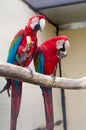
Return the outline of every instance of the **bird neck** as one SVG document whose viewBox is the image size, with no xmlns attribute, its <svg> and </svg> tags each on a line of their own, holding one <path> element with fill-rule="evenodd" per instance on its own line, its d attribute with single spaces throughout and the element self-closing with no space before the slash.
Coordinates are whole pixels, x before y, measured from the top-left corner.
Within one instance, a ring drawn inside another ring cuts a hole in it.
<svg viewBox="0 0 86 130">
<path fill-rule="evenodd" d="M 27 27 L 26 25 L 25 29 L 25 33 L 28 35 L 31 35 L 29 34 L 33 35 L 37 35 L 37 31 L 36 31 L 32 29 L 30 28 L 32 27 Z"/>
</svg>

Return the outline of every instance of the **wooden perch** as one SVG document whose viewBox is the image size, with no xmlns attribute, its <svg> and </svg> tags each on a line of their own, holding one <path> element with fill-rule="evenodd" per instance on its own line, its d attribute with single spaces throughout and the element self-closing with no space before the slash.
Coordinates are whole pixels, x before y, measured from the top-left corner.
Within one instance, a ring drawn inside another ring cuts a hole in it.
<svg viewBox="0 0 86 130">
<path fill-rule="evenodd" d="M 51 76 L 49 76 L 45 75 L 34 72 L 33 73 L 33 78 L 29 70 L 25 68 L 10 64 L 6 63 L 4 63 L 0 62 L 0 76 L 2 77 L 6 77 L 11 79 L 15 79 L 21 81 L 34 84 L 37 85 L 39 85 L 49 87 L 59 88 L 66 89 L 86 89 L 86 76 L 82 78 L 78 79 L 64 78 L 56 77 L 55 81 L 54 82 Z"/>
</svg>

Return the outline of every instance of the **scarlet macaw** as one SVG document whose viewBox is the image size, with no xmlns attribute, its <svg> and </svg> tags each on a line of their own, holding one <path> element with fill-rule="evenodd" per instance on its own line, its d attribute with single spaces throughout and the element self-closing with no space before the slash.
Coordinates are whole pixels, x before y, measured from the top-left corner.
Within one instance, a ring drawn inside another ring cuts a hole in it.
<svg viewBox="0 0 86 130">
<path fill-rule="evenodd" d="M 35 54 L 37 47 L 37 31 L 39 30 L 43 30 L 45 26 L 45 17 L 42 15 L 36 15 L 38 16 L 34 16 L 30 18 L 25 28 L 25 29 L 20 30 L 16 35 L 13 40 L 10 46 L 8 54 L 7 62 L 13 64 L 24 67 L 28 67 L 32 60 Z M 10 130 L 16 130 L 16 128 L 17 120 L 20 108 L 22 92 L 22 82 L 20 82 L 16 80 L 7 79 L 7 83 L 6 84 L 1 92 L 1 93 L 6 90 L 8 91 L 8 96 L 9 94 L 9 89 L 11 85 L 11 115 Z"/>
<path fill-rule="evenodd" d="M 59 60 L 66 56 L 67 52 L 67 51 L 69 48 L 69 42 L 67 37 L 65 36 L 56 36 L 46 41 L 37 48 L 38 49 L 36 55 L 34 59 L 35 70 L 40 73 L 47 75 L 53 75 L 55 70 L 56 65 L 58 64 Z M 46 126 L 47 130 L 53 130 L 54 126 L 53 111 L 53 107 L 52 92 L 52 88 L 47 88 L 43 86 L 41 86 L 43 96 L 44 100 L 45 111 L 46 121 Z"/>
</svg>

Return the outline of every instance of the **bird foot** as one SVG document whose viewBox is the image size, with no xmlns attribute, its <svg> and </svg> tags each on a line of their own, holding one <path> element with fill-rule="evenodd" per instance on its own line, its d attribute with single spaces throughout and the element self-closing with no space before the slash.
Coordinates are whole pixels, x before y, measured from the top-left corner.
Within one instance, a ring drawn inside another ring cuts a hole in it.
<svg viewBox="0 0 86 130">
<path fill-rule="evenodd" d="M 31 75 L 31 78 L 33 78 L 33 72 L 31 67 L 28 67 L 29 70 Z"/>
<path fill-rule="evenodd" d="M 8 96 L 9 98 L 10 96 L 10 92 L 9 91 L 11 84 L 11 80 L 9 79 L 7 79 L 7 83 L 6 84 L 0 92 L 0 94 L 7 90 Z"/>
<path fill-rule="evenodd" d="M 52 74 L 50 74 L 50 75 L 53 80 L 54 82 L 56 78 L 53 74 Z"/>
</svg>

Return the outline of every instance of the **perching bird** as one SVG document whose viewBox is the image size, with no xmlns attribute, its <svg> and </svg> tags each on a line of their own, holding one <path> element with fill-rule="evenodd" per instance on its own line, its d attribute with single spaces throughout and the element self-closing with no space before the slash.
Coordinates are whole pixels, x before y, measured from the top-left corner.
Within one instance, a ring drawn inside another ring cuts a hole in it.
<svg viewBox="0 0 86 130">
<path fill-rule="evenodd" d="M 25 28 L 25 29 L 20 30 L 16 35 L 13 40 L 10 46 L 8 54 L 7 62 L 13 64 L 24 67 L 25 67 L 29 68 L 28 67 L 32 60 L 35 54 L 37 47 L 37 31 L 39 30 L 43 30 L 45 26 L 45 18 L 46 20 L 45 16 L 41 15 L 36 15 L 38 16 L 32 16 L 34 17 L 30 18 Z M 7 83 L 6 84 L 0 93 L 1 93 L 6 90 L 7 90 L 9 96 L 9 89 L 11 86 L 11 115 L 10 130 L 16 130 L 17 120 L 20 108 L 22 92 L 22 82 L 20 82 L 16 80 L 7 79 Z"/>
<path fill-rule="evenodd" d="M 36 53 L 36 55 L 34 59 L 34 63 L 36 72 L 37 72 L 47 75 L 53 75 L 55 70 L 56 65 L 59 63 L 59 59 L 60 60 L 64 57 L 65 57 L 69 48 L 69 42 L 67 37 L 65 36 L 56 36 L 46 41 L 37 48 L 38 49 Z M 46 119 L 46 129 L 49 130 L 53 130 L 54 126 L 53 107 L 52 92 L 52 88 L 47 88 L 43 86 L 41 86 L 43 96 L 44 100 L 45 113 Z"/>
</svg>

